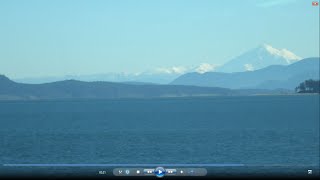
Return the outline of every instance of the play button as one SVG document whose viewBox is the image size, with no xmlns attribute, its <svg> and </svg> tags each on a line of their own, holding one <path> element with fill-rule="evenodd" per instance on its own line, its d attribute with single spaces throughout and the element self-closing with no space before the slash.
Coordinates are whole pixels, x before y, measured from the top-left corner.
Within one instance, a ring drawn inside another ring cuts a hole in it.
<svg viewBox="0 0 320 180">
<path fill-rule="evenodd" d="M 157 167 L 154 172 L 157 177 L 160 178 L 164 176 L 165 174 L 165 169 L 162 167 Z"/>
</svg>

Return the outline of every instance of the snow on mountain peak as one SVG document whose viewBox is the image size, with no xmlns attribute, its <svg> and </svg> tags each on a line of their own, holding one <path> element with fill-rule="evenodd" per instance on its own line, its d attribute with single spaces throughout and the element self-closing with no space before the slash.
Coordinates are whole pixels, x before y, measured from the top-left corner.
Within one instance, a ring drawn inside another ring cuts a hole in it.
<svg viewBox="0 0 320 180">
<path fill-rule="evenodd" d="M 155 73 L 159 73 L 162 74 L 160 73 L 169 74 L 181 74 L 185 73 L 188 69 L 186 67 L 182 66 L 172 66 L 174 67 L 164 68 L 165 67 L 157 68 L 155 69 Z"/>
<path fill-rule="evenodd" d="M 157 74 L 176 74 L 180 75 L 189 72 L 196 72 L 202 74 L 208 72 L 214 71 L 217 66 L 218 68 L 218 65 L 206 63 L 202 63 L 198 66 L 180 66 L 166 67 L 156 68 L 153 72 Z"/>
<path fill-rule="evenodd" d="M 219 66 L 216 70 L 220 72 L 238 72 L 251 71 L 261 69 L 271 65 L 288 65 L 302 59 L 302 58 L 298 56 L 286 49 L 277 49 L 267 44 L 263 44 L 258 47 L 250 50 L 230 60 L 220 67 Z"/>
<path fill-rule="evenodd" d="M 217 66 L 218 65 L 209 64 L 207 63 L 204 63 L 200 64 L 196 69 L 195 67 L 195 71 L 201 74 L 208 72 L 214 71 Z"/>
<path fill-rule="evenodd" d="M 245 64 L 244 67 L 246 70 L 247 71 L 254 71 L 254 66 L 251 64 Z"/>
<path fill-rule="evenodd" d="M 284 58 L 287 62 L 289 64 L 298 60 L 301 60 L 302 58 L 298 56 L 286 49 L 280 49 L 280 50 L 275 48 L 270 45 L 266 44 L 263 44 L 263 46 L 270 54 Z"/>
</svg>

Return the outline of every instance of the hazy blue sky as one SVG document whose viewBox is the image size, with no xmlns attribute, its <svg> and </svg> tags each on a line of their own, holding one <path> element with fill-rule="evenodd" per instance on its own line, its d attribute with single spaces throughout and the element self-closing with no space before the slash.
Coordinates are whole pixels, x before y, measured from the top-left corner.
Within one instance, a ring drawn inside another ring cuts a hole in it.
<svg viewBox="0 0 320 180">
<path fill-rule="evenodd" d="M 34 76 L 62 75 L 71 74 L 91 74 L 109 72 L 137 72 L 161 67 L 198 65 L 203 62 L 215 64 L 221 64 L 242 53 L 263 43 L 267 43 L 277 48 L 286 48 L 302 57 L 319 56 L 319 7 L 313 7 L 310 0 L 227 0 L 95 0 L 56 0 L 52 1 L 40 0 L 0 0 L 0 74 L 4 74 L 14 78 Z"/>
</svg>

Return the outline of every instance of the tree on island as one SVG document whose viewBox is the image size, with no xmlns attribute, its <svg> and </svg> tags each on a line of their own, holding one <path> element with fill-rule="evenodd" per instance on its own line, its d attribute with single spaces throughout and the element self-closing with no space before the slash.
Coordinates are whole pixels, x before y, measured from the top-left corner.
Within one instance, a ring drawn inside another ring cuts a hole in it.
<svg viewBox="0 0 320 180">
<path fill-rule="evenodd" d="M 308 79 L 310 80 L 307 80 L 299 84 L 299 86 L 295 88 L 295 91 L 298 93 L 320 93 L 320 81 L 318 80 Z"/>
</svg>

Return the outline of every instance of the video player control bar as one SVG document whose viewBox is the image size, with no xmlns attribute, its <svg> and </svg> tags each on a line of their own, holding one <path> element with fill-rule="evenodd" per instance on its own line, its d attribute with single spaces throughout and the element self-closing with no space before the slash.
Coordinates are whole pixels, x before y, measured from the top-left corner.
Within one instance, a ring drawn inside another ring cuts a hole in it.
<svg viewBox="0 0 320 180">
<path fill-rule="evenodd" d="M 165 168 L 161 167 L 151 168 L 127 168 L 123 167 L 125 168 L 117 168 L 113 169 L 113 174 L 116 176 L 155 176 L 160 178 L 166 176 L 206 176 L 207 174 L 207 170 L 204 168 Z"/>
</svg>

